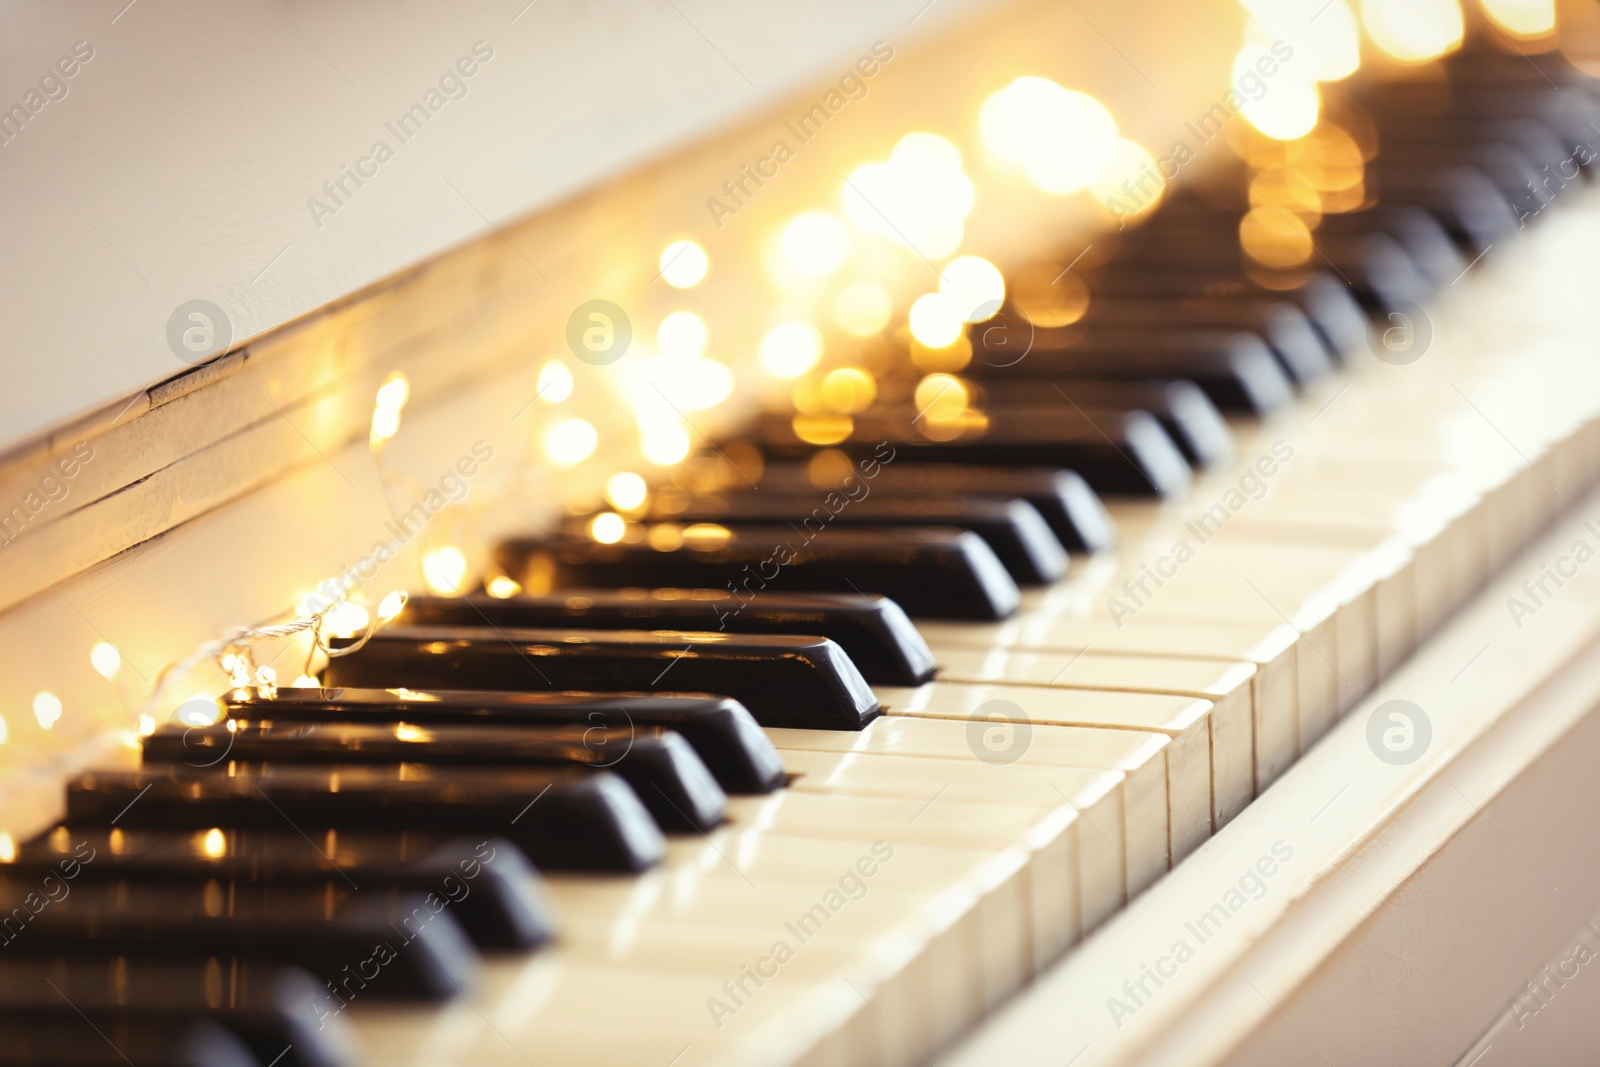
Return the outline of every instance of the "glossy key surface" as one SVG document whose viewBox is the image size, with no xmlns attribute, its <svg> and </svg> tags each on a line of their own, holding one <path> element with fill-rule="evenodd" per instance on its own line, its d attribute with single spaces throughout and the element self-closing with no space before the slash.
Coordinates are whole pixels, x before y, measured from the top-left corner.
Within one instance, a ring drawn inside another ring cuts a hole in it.
<svg viewBox="0 0 1600 1067">
<path fill-rule="evenodd" d="M 632 631 L 509 629 L 487 627 L 387 627 L 354 653 L 331 660 L 325 679 L 335 685 L 486 688 L 529 691 L 575 689 L 680 690 L 715 692 L 740 700 L 764 726 L 789 725 L 850 730 L 859 729 L 879 713 L 878 701 L 847 655 L 833 641 L 811 636 L 723 634 L 694 631 Z"/>
<path fill-rule="evenodd" d="M 395 622 L 399 625 L 489 625 L 505 628 L 558 628 L 695 631 L 755 634 L 809 634 L 827 638 L 840 645 L 867 681 L 876 684 L 914 684 L 932 677 L 932 657 L 915 626 L 896 602 L 885 597 L 850 594 L 768 592 L 747 601 L 723 589 L 575 589 L 545 596 L 518 595 L 506 598 L 483 595 L 464 597 L 412 596 Z"/>
<path fill-rule="evenodd" d="M 308 722 L 338 721 L 456 725 L 468 723 L 489 725 L 574 726 L 625 731 L 630 725 L 673 730 L 690 742 L 726 792 L 764 794 L 782 785 L 783 767 L 769 740 L 743 705 L 726 697 L 688 693 L 515 692 L 480 690 L 339 687 L 322 689 L 280 688 L 269 691 L 233 690 L 222 699 L 229 717 Z"/>
</svg>

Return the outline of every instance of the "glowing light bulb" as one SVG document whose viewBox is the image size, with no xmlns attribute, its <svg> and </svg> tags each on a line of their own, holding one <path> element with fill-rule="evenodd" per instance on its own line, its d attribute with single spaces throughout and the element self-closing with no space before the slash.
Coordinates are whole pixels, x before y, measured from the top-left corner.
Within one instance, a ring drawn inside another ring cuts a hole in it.
<svg viewBox="0 0 1600 1067">
<path fill-rule="evenodd" d="M 391 372 L 377 390 L 369 437 L 369 446 L 376 448 L 395 436 L 398 431 L 402 411 L 409 398 L 410 389 L 407 377 L 402 372 Z"/>
<path fill-rule="evenodd" d="M 913 402 L 922 417 L 937 419 L 966 410 L 969 398 L 967 389 L 961 380 L 949 374 L 935 373 L 926 376 L 919 382 L 914 392 Z"/>
<path fill-rule="evenodd" d="M 514 580 L 504 575 L 497 575 L 486 584 L 486 591 L 490 596 L 500 599 L 507 599 L 516 595 L 522 591 L 522 586 Z"/>
<path fill-rule="evenodd" d="M 594 517 L 589 524 L 589 535 L 595 541 L 602 544 L 615 544 L 622 540 L 626 532 L 626 522 L 621 516 L 613 512 L 604 512 Z"/>
<path fill-rule="evenodd" d="M 876 396 L 876 381 L 872 375 L 861 369 L 853 367 L 836 368 L 827 374 L 820 385 L 823 403 L 836 414 L 849 415 L 861 411 L 871 405 Z"/>
<path fill-rule="evenodd" d="M 352 638 L 364 632 L 368 627 L 370 620 L 368 612 L 360 605 L 345 601 L 332 608 L 324 617 L 326 632 L 331 636 L 337 638 Z"/>
<path fill-rule="evenodd" d="M 1252 99 L 1241 97 L 1241 113 L 1255 128 L 1268 137 L 1282 141 L 1294 140 L 1310 133 L 1316 126 L 1321 110 L 1321 94 L 1315 81 L 1295 77 L 1289 69 L 1280 71 L 1273 81 L 1270 90 Z M 1236 56 L 1233 66 L 1234 86 L 1240 86 L 1243 78 L 1258 78 L 1258 61 L 1268 51 L 1257 45 L 1246 44 Z"/>
<path fill-rule="evenodd" d="M 427 552 L 422 559 L 422 566 L 424 579 L 430 590 L 438 595 L 446 596 L 458 594 L 465 579 L 468 565 L 465 556 L 460 549 L 454 546 L 443 546 Z"/>
<path fill-rule="evenodd" d="M 1313 238 L 1309 227 L 1299 216 L 1267 206 L 1253 209 L 1240 221 L 1240 241 L 1242 249 L 1252 259 L 1266 267 L 1280 269 L 1298 266 L 1308 261 L 1314 252 Z"/>
<path fill-rule="evenodd" d="M 386 624 L 401 613 L 409 597 L 403 590 L 392 590 L 380 602 L 378 609 L 378 617 L 380 624 Z"/>
<path fill-rule="evenodd" d="M 1137 143 L 1126 139 L 1119 139 L 1109 156 L 1103 169 L 1089 184 L 1088 191 L 1095 200 L 1119 218 L 1138 216 L 1152 209 L 1160 202 L 1166 185 L 1157 162 L 1150 152 Z"/>
<path fill-rule="evenodd" d="M 636 389 L 636 407 L 643 407 L 660 400 L 663 395 L 679 411 L 697 411 L 709 409 L 725 400 L 733 392 L 734 378 L 731 370 L 719 361 L 702 356 L 663 358 L 654 362 L 646 380 L 642 378 L 636 383 L 643 388 Z"/>
<path fill-rule="evenodd" d="M 881 286 L 869 281 L 859 281 L 846 286 L 836 295 L 832 305 L 833 322 L 848 334 L 858 337 L 867 337 L 880 333 L 889 322 L 892 315 L 892 302 L 890 296 Z"/>
<path fill-rule="evenodd" d="M 1270 52 L 1273 58 L 1256 69 L 1268 83 L 1277 76 L 1280 64 L 1299 78 L 1326 82 L 1340 80 L 1354 73 L 1360 66 L 1360 30 L 1354 13 L 1346 0 L 1331 0 L 1313 5 L 1297 0 L 1240 0 L 1251 16 L 1246 28 L 1246 41 Z M 1251 82 L 1240 95 L 1245 99 L 1271 90 Z"/>
<path fill-rule="evenodd" d="M 574 387 L 574 379 L 570 370 L 562 360 L 550 359 L 541 367 L 536 384 L 536 395 L 544 404 L 558 404 L 570 397 Z"/>
<path fill-rule="evenodd" d="M 1405 63 L 1426 62 L 1458 49 L 1464 37 L 1464 19 L 1459 0 L 1362 0 L 1360 9 L 1362 25 L 1374 45 L 1395 60 Z"/>
<path fill-rule="evenodd" d="M 1118 139 L 1118 129 L 1114 117 L 1102 103 L 1089 94 L 1068 89 L 1047 78 L 1025 75 L 987 98 L 980 112 L 980 136 L 993 153 L 1022 167 L 1029 180 L 1043 191 L 1061 196 L 1082 189 L 1100 172 Z"/>
<path fill-rule="evenodd" d="M 543 448 L 547 461 L 559 468 L 568 468 L 580 463 L 594 452 L 598 444 L 598 435 L 593 425 L 583 419 L 569 419 L 555 424 L 548 428 L 544 436 Z"/>
<path fill-rule="evenodd" d="M 679 310 L 671 313 L 664 318 L 657 331 L 657 344 L 662 352 L 671 356 L 694 356 L 704 352 L 707 342 L 707 329 L 704 321 L 695 311 Z"/>
<path fill-rule="evenodd" d="M 665 247 L 659 258 L 661 277 L 672 287 L 682 289 L 692 288 L 705 278 L 709 263 L 707 253 L 702 246 L 691 240 L 676 240 Z"/>
<path fill-rule="evenodd" d="M 951 261 L 941 271 L 940 293 L 952 298 L 963 311 L 965 322 L 981 322 L 993 317 L 999 310 L 1005 299 L 1005 283 L 1000 271 L 991 263 L 979 256 L 963 256 Z"/>
<path fill-rule="evenodd" d="M 673 466 L 687 457 L 692 445 L 687 431 L 674 423 L 660 422 L 641 428 L 641 453 L 646 460 L 658 466 Z"/>
<path fill-rule="evenodd" d="M 823 355 L 823 338 L 817 328 L 808 322 L 791 322 L 774 327 L 766 333 L 760 344 L 759 356 L 762 367 L 772 376 L 782 379 L 796 378 L 813 368 Z"/>
<path fill-rule="evenodd" d="M 851 244 L 848 228 L 834 214 L 824 211 L 810 211 L 796 217 L 785 226 L 781 234 L 780 245 L 784 260 L 795 270 L 805 275 L 822 276 L 832 273 L 844 262 L 850 252 Z"/>
<path fill-rule="evenodd" d="M 840 193 L 845 215 L 855 227 L 908 247 L 924 258 L 939 259 L 954 253 L 964 235 L 963 224 L 975 201 L 975 188 L 962 172 L 960 151 L 945 138 L 926 132 L 914 132 L 900 139 L 887 161 L 864 164 L 851 173 Z"/>
<path fill-rule="evenodd" d="M 910 330 L 916 340 L 927 347 L 936 349 L 950 346 L 962 337 L 966 321 L 965 315 L 969 309 L 948 293 L 941 292 L 926 294 L 918 298 L 911 306 L 908 317 Z"/>
<path fill-rule="evenodd" d="M 95 644 L 91 649 L 90 656 L 91 665 L 95 671 L 108 680 L 114 679 L 121 666 L 121 658 L 119 650 L 112 644 L 103 641 Z"/>
<path fill-rule="evenodd" d="M 63 706 L 61 700 L 51 692 L 41 691 L 33 698 L 32 707 L 36 719 L 41 729 L 50 730 L 63 715 Z"/>
<path fill-rule="evenodd" d="M 1483 0 L 1483 8 L 1493 21 L 1508 32 L 1518 37 L 1540 37 L 1553 32 L 1556 26 L 1556 0 Z"/>
<path fill-rule="evenodd" d="M 606 498 L 613 506 L 622 511 L 633 511 L 639 509 L 646 501 L 648 494 L 648 488 L 644 479 L 636 473 L 623 471 L 613 475 L 606 481 L 605 492 Z"/>
<path fill-rule="evenodd" d="M 202 850 L 206 856 L 213 858 L 219 858 L 226 854 L 226 842 L 223 832 L 218 828 L 211 828 L 204 834 L 201 844 Z"/>
</svg>

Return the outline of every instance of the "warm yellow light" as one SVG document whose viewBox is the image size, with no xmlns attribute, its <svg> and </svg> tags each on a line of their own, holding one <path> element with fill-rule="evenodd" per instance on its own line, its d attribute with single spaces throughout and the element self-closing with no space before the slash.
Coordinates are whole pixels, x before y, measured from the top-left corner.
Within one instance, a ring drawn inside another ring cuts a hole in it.
<svg viewBox="0 0 1600 1067">
<path fill-rule="evenodd" d="M 393 590 L 384 596 L 378 607 L 378 619 L 380 624 L 386 624 L 401 613 L 409 597 L 403 590 Z"/>
<path fill-rule="evenodd" d="M 589 535 L 595 541 L 602 544 L 614 544 L 621 541 L 626 532 L 626 522 L 621 516 L 613 512 L 604 512 L 594 517 L 589 524 Z"/>
<path fill-rule="evenodd" d="M 213 858 L 220 858 L 226 854 L 226 842 L 223 832 L 218 828 L 211 828 L 204 834 L 201 845 L 202 850 L 206 856 Z"/>
<path fill-rule="evenodd" d="M 834 413 L 848 415 L 861 411 L 871 405 L 876 396 L 876 382 L 872 375 L 858 368 L 847 367 L 833 370 L 826 375 L 821 384 L 821 393 L 824 404 Z"/>
<path fill-rule="evenodd" d="M 938 419 L 966 409 L 969 399 L 968 391 L 961 380 L 948 374 L 934 373 L 926 376 L 919 382 L 914 392 L 913 403 L 922 417 Z"/>
<path fill-rule="evenodd" d="M 317 678 L 308 674 L 300 674 L 291 684 L 291 688 L 318 688 L 320 684 Z"/>
<path fill-rule="evenodd" d="M 522 591 L 521 584 L 505 575 L 499 575 L 490 579 L 486 586 L 486 591 L 490 596 L 500 599 L 507 599 L 516 595 Z"/>
<path fill-rule="evenodd" d="M 583 419 L 569 419 L 557 423 L 548 428 L 544 436 L 543 448 L 547 461 L 559 468 L 568 468 L 580 463 L 594 452 L 598 444 L 598 435 L 593 425 Z"/>
<path fill-rule="evenodd" d="M 840 193 L 845 215 L 855 227 L 906 246 L 925 259 L 941 259 L 953 253 L 964 237 L 964 221 L 975 201 L 975 188 L 962 171 L 960 152 L 950 141 L 936 134 L 920 131 L 902 137 L 886 162 L 865 164 L 851 173 Z"/>
<path fill-rule="evenodd" d="M 671 466 L 681 462 L 689 454 L 691 443 L 688 433 L 684 428 L 674 423 L 660 422 L 641 428 L 641 453 L 649 463 L 661 466 Z"/>
<path fill-rule="evenodd" d="M 103 677 L 109 680 L 113 679 L 119 671 L 121 664 L 121 658 L 119 650 L 112 644 L 103 641 L 95 644 L 92 648 L 90 654 L 90 659 L 93 669 Z"/>
<path fill-rule="evenodd" d="M 1240 96 L 1240 111 L 1251 125 L 1268 137 L 1283 141 L 1293 140 L 1304 136 L 1313 130 L 1320 116 L 1321 94 L 1316 82 L 1296 76 L 1286 68 L 1277 73 L 1267 90 L 1253 97 Z M 1257 61 L 1269 51 L 1255 44 L 1246 44 L 1236 56 L 1233 66 L 1234 83 L 1237 88 L 1246 77 L 1259 79 Z"/>
<path fill-rule="evenodd" d="M 892 302 L 890 296 L 881 286 L 869 281 L 858 281 L 846 286 L 835 296 L 832 307 L 833 321 L 841 329 L 852 336 L 865 337 L 876 335 L 888 324 L 892 315 Z"/>
<path fill-rule="evenodd" d="M 368 612 L 360 605 L 345 601 L 334 606 L 324 617 L 325 632 L 331 637 L 348 639 L 363 633 L 368 627 L 370 620 Z"/>
<path fill-rule="evenodd" d="M 375 448 L 392 438 L 398 431 L 402 411 L 409 397 L 409 381 L 402 372 L 391 372 L 377 390 L 369 437 L 369 445 Z"/>
<path fill-rule="evenodd" d="M 702 317 L 692 311 L 680 310 L 671 313 L 664 318 L 657 331 L 657 343 L 662 353 L 671 356 L 695 356 L 704 352 L 707 344 L 707 327 Z"/>
<path fill-rule="evenodd" d="M 17 852 L 15 840 L 9 832 L 0 832 L 0 863 L 12 863 L 16 861 Z"/>
<path fill-rule="evenodd" d="M 536 395 L 545 404 L 558 404 L 570 397 L 574 387 L 574 379 L 570 370 L 561 359 L 550 359 L 541 367 L 536 384 Z"/>
<path fill-rule="evenodd" d="M 821 333 L 810 322 L 791 322 L 774 327 L 766 333 L 760 344 L 759 356 L 762 367 L 772 376 L 782 379 L 792 379 L 809 371 L 821 358 L 823 351 L 823 339 Z"/>
<path fill-rule="evenodd" d="M 731 395 L 735 384 L 732 371 L 719 361 L 703 356 L 665 357 L 652 364 L 647 381 L 639 380 L 638 396 L 643 398 L 635 404 L 640 407 L 656 402 L 664 395 L 679 411 L 699 411 L 713 407 Z"/>
<path fill-rule="evenodd" d="M 63 712 L 63 705 L 58 697 L 47 691 L 41 691 L 33 698 L 32 707 L 36 719 L 41 728 L 47 730 L 51 729 L 61 717 Z"/>
<path fill-rule="evenodd" d="M 1483 0 L 1483 8 L 1492 20 L 1509 33 L 1522 37 L 1541 37 L 1554 31 L 1556 24 L 1556 0 Z"/>
<path fill-rule="evenodd" d="M 1240 0 L 1252 16 L 1246 27 L 1246 41 L 1269 51 L 1272 58 L 1257 69 L 1262 78 L 1237 87 L 1241 97 L 1246 99 L 1258 92 L 1268 92 L 1281 67 L 1301 80 L 1336 81 L 1352 75 L 1360 66 L 1360 30 L 1354 13 L 1347 0 L 1328 0 L 1314 4 L 1298 0 Z"/>
<path fill-rule="evenodd" d="M 1137 216 L 1152 209 L 1160 202 L 1166 185 L 1157 162 L 1151 153 L 1138 143 L 1125 139 L 1118 139 L 1100 173 L 1089 183 L 1088 190 L 1091 196 L 1110 212 L 1121 219 Z"/>
<path fill-rule="evenodd" d="M 431 741 L 434 736 L 429 730 L 411 723 L 396 723 L 393 729 L 394 735 L 398 740 L 410 743 L 423 743 Z"/>
<path fill-rule="evenodd" d="M 1362 0 L 1360 10 L 1363 27 L 1374 45 L 1392 58 L 1405 63 L 1422 63 L 1459 49 L 1464 37 L 1464 19 L 1459 0 Z"/>
<path fill-rule="evenodd" d="M 846 260 L 851 248 L 850 234 L 843 222 L 834 214 L 824 211 L 810 211 L 797 216 L 784 227 L 780 241 L 783 258 L 794 270 L 807 275 L 822 276 L 832 273 Z"/>
<path fill-rule="evenodd" d="M 924 294 L 914 302 L 909 311 L 909 327 L 914 338 L 929 348 L 944 348 L 953 344 L 962 336 L 966 323 L 966 314 L 970 309 L 947 292 Z"/>
<path fill-rule="evenodd" d="M 674 551 L 681 547 L 683 542 L 682 529 L 677 524 L 669 523 L 653 524 L 649 529 L 645 539 L 652 549 L 663 552 Z"/>
<path fill-rule="evenodd" d="M 460 549 L 450 544 L 432 550 L 423 555 L 422 566 L 424 579 L 430 590 L 437 595 L 446 596 L 458 595 L 462 590 L 468 567 L 466 557 Z"/>
<path fill-rule="evenodd" d="M 815 415 L 797 414 L 792 421 L 792 428 L 797 437 L 807 443 L 817 445 L 833 445 L 847 439 L 853 431 L 854 426 L 852 418 L 847 415 Z"/>
<path fill-rule="evenodd" d="M 621 511 L 634 511 L 642 507 L 648 497 L 648 488 L 644 479 L 636 473 L 624 471 L 613 475 L 606 481 L 605 492 L 606 499 L 615 507 Z"/>
<path fill-rule="evenodd" d="M 731 539 L 732 533 L 727 527 L 714 523 L 695 523 L 683 529 L 681 533 L 683 542 L 692 548 L 711 548 L 727 542 Z"/>
<path fill-rule="evenodd" d="M 1006 290 L 1004 279 L 999 270 L 987 260 L 977 256 L 962 256 L 951 261 L 941 271 L 940 293 L 952 299 L 963 312 L 964 321 L 971 323 L 985 321 L 994 316 L 1004 302 Z"/>
<path fill-rule="evenodd" d="M 1314 250 L 1312 234 L 1306 222 L 1297 215 L 1268 206 L 1255 208 L 1242 218 L 1240 225 L 1240 243 L 1245 253 L 1258 263 L 1269 268 L 1282 269 L 1301 265 L 1309 260 Z"/>
<path fill-rule="evenodd" d="M 149 736 L 153 734 L 157 725 L 156 721 L 152 715 L 148 714 L 142 714 L 137 717 L 136 724 L 136 729 L 139 736 Z"/>
<path fill-rule="evenodd" d="M 1075 192 L 1087 186 L 1102 169 L 1118 137 L 1117 125 L 1109 110 L 1091 95 L 1066 88 L 1048 78 L 1025 75 L 987 98 L 980 112 L 980 135 L 988 148 L 1003 159 L 1021 164 L 1028 178 L 1041 190 L 1057 195 Z"/>
<path fill-rule="evenodd" d="M 954 372 L 963 369 L 971 362 L 973 351 L 971 339 L 964 333 L 953 343 L 944 347 L 930 347 L 913 338 L 908 347 L 911 360 L 914 366 L 925 372 Z"/>
<path fill-rule="evenodd" d="M 675 288 L 686 289 L 695 286 L 706 277 L 708 266 L 708 257 L 704 248 L 694 241 L 685 239 L 672 242 L 661 253 L 659 263 L 662 279 Z"/>
<path fill-rule="evenodd" d="M 0 716 L 0 744 L 6 744 L 9 738 L 9 728 L 3 716 Z"/>
</svg>

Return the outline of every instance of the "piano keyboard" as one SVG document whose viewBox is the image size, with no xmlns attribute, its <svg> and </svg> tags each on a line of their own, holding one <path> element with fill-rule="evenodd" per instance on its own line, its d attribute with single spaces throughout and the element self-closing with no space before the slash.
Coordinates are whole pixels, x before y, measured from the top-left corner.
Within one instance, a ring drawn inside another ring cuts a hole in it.
<svg viewBox="0 0 1600 1067">
<path fill-rule="evenodd" d="M 790 419 L 763 421 L 705 455 L 711 483 L 662 487 L 619 538 L 600 544 L 586 516 L 554 535 L 530 535 L 498 546 L 512 596 L 416 597 L 390 626 L 328 663 L 319 689 L 235 690 L 217 724 L 163 726 L 144 741 L 142 761 L 87 772 L 67 784 L 65 821 L 16 849 L 3 867 L 0 1063 L 335 1064 L 913 1064 L 928 1059 L 1222 830 L 1600 474 L 1600 370 L 1539 315 L 1559 314 L 1600 232 L 1592 195 L 1571 193 L 1520 234 L 1520 177 L 1566 149 L 1486 135 L 1478 142 L 1421 141 L 1421 134 L 1371 100 L 1381 133 L 1417 132 L 1418 145 L 1370 163 L 1373 186 L 1424 215 L 1353 215 L 1330 226 L 1327 255 L 1279 291 L 1231 275 L 1237 210 L 1182 197 L 1158 211 L 1089 285 L 1108 305 L 1088 318 L 1083 341 L 1041 329 L 1036 350 L 1014 367 L 987 366 L 981 325 L 973 330 L 975 363 L 952 382 L 987 424 L 930 433 L 909 394 L 882 399 L 830 445 L 809 443 Z M 1552 100 L 1592 103 L 1582 84 L 1549 93 L 1521 76 L 1517 61 L 1465 53 L 1452 64 L 1463 86 L 1502 91 L 1495 114 L 1560 113 Z M 1413 358 L 1383 347 L 1392 318 L 1426 295 L 1432 343 Z M 1378 357 L 1352 346 L 1349 315 L 1357 299 L 1374 320 Z M 1466 91 L 1461 124 L 1489 112 Z M 82 1041 L 81 1015 L 106 1043 Z"/>
</svg>

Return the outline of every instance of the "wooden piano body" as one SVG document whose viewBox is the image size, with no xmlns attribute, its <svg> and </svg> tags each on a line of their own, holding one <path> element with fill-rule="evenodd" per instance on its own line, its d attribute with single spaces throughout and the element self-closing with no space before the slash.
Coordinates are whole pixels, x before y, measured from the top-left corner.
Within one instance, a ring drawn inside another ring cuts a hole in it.
<svg viewBox="0 0 1600 1067">
<path fill-rule="evenodd" d="M 71 95 L 45 109 L 0 157 L 20 245 L 6 288 L 14 329 L 8 371 L 43 392 L 47 380 L 93 374 L 95 387 L 11 397 L 0 506 L 17 518 L 0 557 L 0 831 L 21 842 L 54 820 L 67 773 L 129 755 L 141 725 L 224 683 L 202 668 L 147 702 L 162 670 L 222 630 L 291 612 L 324 578 L 354 571 L 370 595 L 423 587 L 423 557 L 454 546 L 477 575 L 495 538 L 594 505 L 613 471 L 665 472 L 640 456 L 650 434 L 699 446 L 788 392 L 756 371 L 759 337 L 776 319 L 824 316 L 830 290 L 765 274 L 777 226 L 800 210 L 837 203 L 841 177 L 912 129 L 934 129 L 962 145 L 982 190 L 963 247 L 1003 266 L 1110 239 L 1107 220 L 1078 199 L 1037 195 L 977 149 L 976 102 L 1020 73 L 1043 73 L 1105 99 L 1127 137 L 1163 146 L 1225 91 L 1245 12 L 1228 3 L 935 3 L 867 12 L 844 4 L 759 15 L 730 5 L 473 9 L 484 29 L 445 36 L 427 14 L 284 7 L 258 21 L 135 7 L 82 31 L 64 14 L 33 14 L 37 39 L 94 42 Z M 1453 618 L 1409 660 L 1385 663 L 1378 688 L 1351 696 L 1329 732 L 1233 822 L 949 1049 L 863 1045 L 901 1005 L 869 1003 L 810 1047 L 773 1046 L 808 1062 L 1274 1063 L 1579 1062 L 1594 1037 L 1588 975 L 1542 980 L 1600 902 L 1600 874 L 1585 832 L 1600 803 L 1589 764 L 1600 754 L 1596 579 L 1583 570 L 1519 626 L 1506 605 L 1599 518 L 1600 410 L 1591 366 L 1597 210 L 1590 196 L 1563 223 L 1483 262 L 1437 312 L 1432 354 L 1414 367 L 1361 366 L 1278 422 L 1239 432 L 1242 458 L 1279 438 L 1337 452 L 1327 428 L 1399 423 L 1398 394 L 1449 448 L 1498 473 L 1445 537 L 1415 533 L 1416 555 L 1388 575 L 1407 612 L 1430 590 Z M 323 217 L 302 205 L 367 136 L 480 39 L 495 50 L 469 93 L 394 164 Z M 711 409 L 668 419 L 643 391 L 655 324 L 680 307 L 706 316 L 711 354 L 735 369 L 734 395 Z M 880 58 L 863 89 L 728 215 L 708 208 L 863 56 Z M 228 309 L 234 349 L 196 369 L 174 359 L 161 331 L 171 308 L 202 295 Z M 574 308 L 598 298 L 627 310 L 638 355 L 607 367 L 575 360 L 565 340 Z M 172 37 L 204 47 L 206 92 L 130 133 L 129 115 L 199 91 L 201 80 L 114 97 Z M 313 115 L 333 93 L 323 125 L 256 138 L 229 110 L 258 67 L 229 68 L 243 51 L 294 72 L 251 100 Z M 1366 724 L 1392 698 L 1427 708 L 1432 747 L 1403 767 L 1374 760 Z M 396 370 L 411 384 L 401 429 L 377 465 L 367 444 L 375 391 Z M 679 292 L 660 280 L 659 251 L 680 235 L 702 242 L 713 266 L 702 286 Z M 929 265 L 901 253 L 873 265 L 900 306 L 930 286 Z M 1201 944 L 1188 925 L 1265 867 L 1261 892 Z M 149 163 L 139 138 L 177 147 L 198 128 L 215 150 L 191 169 Z M 598 444 L 580 463 L 552 463 L 551 431 L 576 418 L 592 425 Z M 428 521 L 397 537 L 384 480 L 410 501 L 435 490 Z M 108 137 L 129 170 L 95 172 L 71 146 Z M 114 682 L 91 669 L 90 649 L 104 641 L 121 653 Z M 563 360 L 575 383 L 565 399 L 539 375 L 550 359 Z M 201 208 L 156 194 L 169 183 L 209 190 Z M 1118 512 L 1132 528 L 1164 518 L 1135 507 Z M 293 676 L 304 646 L 284 652 L 279 675 Z M 1230 480 L 1221 474 L 1192 498 L 1212 499 Z"/>
</svg>

